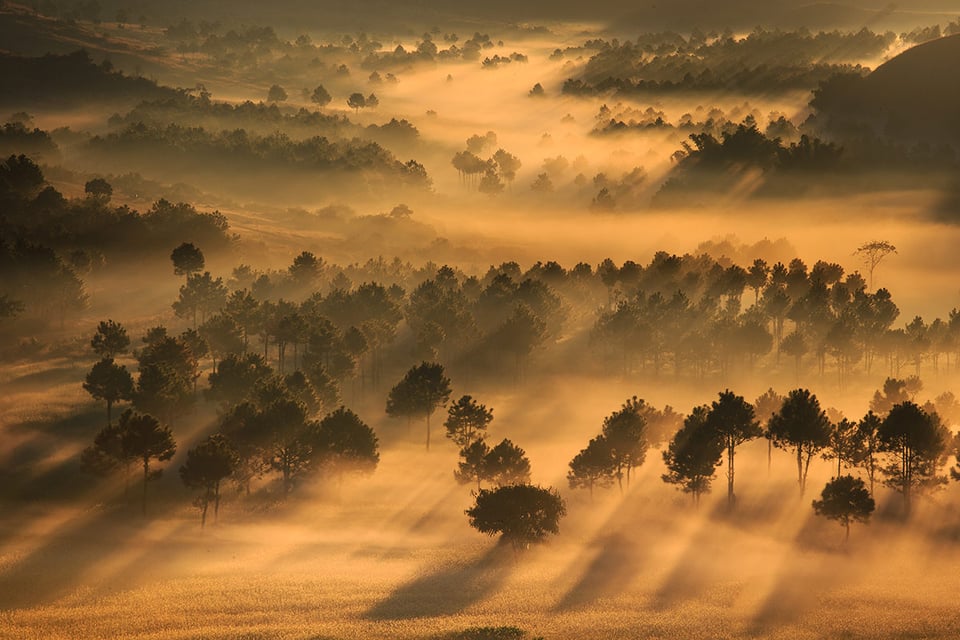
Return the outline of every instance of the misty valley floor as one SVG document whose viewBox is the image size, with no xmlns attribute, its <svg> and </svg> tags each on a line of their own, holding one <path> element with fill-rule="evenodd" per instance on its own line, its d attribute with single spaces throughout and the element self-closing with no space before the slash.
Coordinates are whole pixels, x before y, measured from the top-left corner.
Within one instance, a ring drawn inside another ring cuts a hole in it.
<svg viewBox="0 0 960 640">
<path fill-rule="evenodd" d="M 637 485 L 622 499 L 613 495 L 572 500 L 562 535 L 547 545 L 518 554 L 468 530 L 459 510 L 460 491 L 437 492 L 445 474 L 435 473 L 409 486 L 409 503 L 390 513 L 402 491 L 386 491 L 378 510 L 361 509 L 353 498 L 287 504 L 259 519 L 227 506 L 222 522 L 201 532 L 189 511 L 175 512 L 144 522 L 135 513 L 101 508 L 63 512 L 38 507 L 18 519 L 6 513 L 0 567 L 0 638 L 441 638 L 468 628 L 510 625 L 545 638 L 954 638 L 960 636 L 960 615 L 955 606 L 956 568 L 960 559 L 955 543 L 956 525 L 922 533 L 885 521 L 854 529 L 850 546 L 842 548 L 839 527 L 769 507 L 779 487 L 736 517 L 726 516 L 717 500 L 696 513 L 665 495 L 650 497 Z"/>
</svg>

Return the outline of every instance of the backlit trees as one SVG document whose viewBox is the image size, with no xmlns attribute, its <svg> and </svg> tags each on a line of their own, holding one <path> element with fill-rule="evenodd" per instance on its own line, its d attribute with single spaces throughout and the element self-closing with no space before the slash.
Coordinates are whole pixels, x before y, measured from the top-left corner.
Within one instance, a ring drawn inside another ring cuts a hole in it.
<svg viewBox="0 0 960 640">
<path fill-rule="evenodd" d="M 768 429 L 774 445 L 779 448 L 794 452 L 796 456 L 799 486 L 801 495 L 804 491 L 809 464 L 813 457 L 827 445 L 831 426 L 826 414 L 821 408 L 816 396 L 805 389 L 796 389 L 789 392 L 779 411 L 770 418 Z"/>
<path fill-rule="evenodd" d="M 466 511 L 471 526 L 483 533 L 494 535 L 500 534 L 502 542 L 510 543 L 515 549 L 527 548 L 530 544 L 543 541 L 548 535 L 559 533 L 559 521 L 566 513 L 566 508 L 563 500 L 556 491 L 526 484 L 504 486 L 491 490 L 481 490 L 478 494 L 474 506 Z"/>
<path fill-rule="evenodd" d="M 845 539 L 849 539 L 850 522 L 867 522 L 875 507 L 874 501 L 861 479 L 847 475 L 837 477 L 828 482 L 822 491 L 820 500 L 814 500 L 812 504 L 816 514 L 841 523 L 845 528 Z"/>
<path fill-rule="evenodd" d="M 426 420 L 426 450 L 430 449 L 430 416 L 440 407 L 446 404 L 451 394 L 450 381 L 444 372 L 443 366 L 436 363 L 423 362 L 409 369 L 404 376 L 389 392 L 386 407 L 386 413 L 391 416 L 403 416 L 409 419 L 416 416 L 423 416 Z"/>
<path fill-rule="evenodd" d="M 727 456 L 728 498 L 728 506 L 732 506 L 735 500 L 734 487 L 734 459 L 736 447 L 750 440 L 760 437 L 763 433 L 755 419 L 753 407 L 741 396 L 737 396 L 732 392 L 727 390 L 719 394 L 719 399 L 713 402 L 706 418 L 707 427 L 715 432 L 726 450 Z"/>
</svg>

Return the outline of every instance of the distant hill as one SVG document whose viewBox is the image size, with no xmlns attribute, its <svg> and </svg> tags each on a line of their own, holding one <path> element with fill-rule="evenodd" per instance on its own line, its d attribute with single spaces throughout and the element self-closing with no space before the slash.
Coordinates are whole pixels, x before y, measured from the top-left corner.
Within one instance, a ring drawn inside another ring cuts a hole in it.
<svg viewBox="0 0 960 640">
<path fill-rule="evenodd" d="M 865 77 L 848 76 L 833 78 L 816 91 L 812 103 L 826 127 L 836 132 L 870 129 L 876 133 L 902 142 L 925 142 L 933 144 L 947 141 L 960 146 L 960 34 L 931 41 L 912 48 L 885 63 Z"/>
<path fill-rule="evenodd" d="M 0 76 L 3 80 L 3 90 L 0 94 L 0 105 L 6 108 L 22 108 L 28 110 L 38 106 L 47 107 L 74 106 L 95 103 L 134 103 L 144 100 L 176 96 L 174 89 L 159 86 L 154 82 L 145 78 L 128 76 L 115 71 L 108 63 L 96 64 L 85 50 L 81 50 L 67 55 L 46 55 L 39 57 L 25 57 L 0 53 Z"/>
</svg>

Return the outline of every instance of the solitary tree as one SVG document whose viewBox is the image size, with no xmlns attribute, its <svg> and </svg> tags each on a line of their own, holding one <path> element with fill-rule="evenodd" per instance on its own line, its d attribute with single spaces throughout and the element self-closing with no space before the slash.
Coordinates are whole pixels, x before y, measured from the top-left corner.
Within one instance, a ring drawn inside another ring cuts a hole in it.
<svg viewBox="0 0 960 640">
<path fill-rule="evenodd" d="M 447 431 L 446 435 L 461 449 L 466 447 L 479 438 L 483 437 L 489 424 L 493 418 L 493 411 L 484 405 L 479 403 L 469 395 L 464 395 L 456 402 L 449 406 L 447 419 L 444 423 Z"/>
<path fill-rule="evenodd" d="M 174 274 L 182 276 L 189 276 L 192 274 L 200 272 L 204 267 L 205 263 L 204 257 L 200 249 L 191 243 L 184 242 L 173 250 L 171 254 L 171 258 L 174 268 Z"/>
<path fill-rule="evenodd" d="M 868 273 L 868 287 L 873 290 L 873 281 L 874 271 L 877 265 L 888 255 L 897 253 L 895 246 L 886 241 L 872 241 L 864 244 L 857 248 L 854 254 L 860 256 L 863 261 Z"/>
<path fill-rule="evenodd" d="M 567 474 L 567 479 L 571 489 L 587 488 L 592 501 L 594 487 L 598 486 L 604 488 L 612 486 L 616 474 L 616 470 L 611 449 L 605 436 L 601 434 L 589 442 L 587 447 L 581 450 L 569 463 L 570 468 Z"/>
<path fill-rule="evenodd" d="M 85 194 L 89 197 L 104 203 L 108 203 L 113 193 L 113 187 L 104 178 L 93 178 L 85 183 Z"/>
<path fill-rule="evenodd" d="M 214 507 L 214 519 L 218 517 L 219 505 L 221 496 L 220 489 L 221 482 L 232 475 L 239 463 L 238 453 L 227 437 L 222 434 L 215 434 L 210 436 L 203 442 L 187 452 L 187 460 L 179 469 L 181 480 L 188 488 L 202 490 L 196 502 L 201 511 L 201 529 L 205 526 L 208 507 L 212 500 Z"/>
<path fill-rule="evenodd" d="M 734 459 L 736 447 L 750 440 L 760 437 L 763 433 L 755 419 L 754 409 L 742 396 L 738 396 L 729 390 L 719 393 L 719 400 L 713 402 L 706 418 L 708 428 L 714 431 L 726 450 L 727 456 L 728 500 L 728 506 L 732 507 L 735 501 L 734 486 Z"/>
<path fill-rule="evenodd" d="M 358 114 L 360 108 L 366 107 L 367 100 L 363 94 L 358 92 L 350 94 L 347 100 L 348 107 L 354 108 Z"/>
<path fill-rule="evenodd" d="M 97 330 L 91 340 L 91 347 L 101 358 L 114 358 L 118 355 L 126 352 L 130 344 L 130 340 L 125 329 L 121 324 L 111 320 L 107 320 L 99 322 Z"/>
<path fill-rule="evenodd" d="M 910 516 L 912 498 L 913 491 L 946 483 L 946 476 L 937 474 L 944 462 L 950 435 L 948 430 L 942 426 L 936 414 L 929 414 L 913 402 L 906 402 L 895 405 L 879 427 L 878 436 L 881 451 L 888 452 L 888 464 L 881 469 L 887 486 L 903 494 L 904 516 Z"/>
<path fill-rule="evenodd" d="M 857 437 L 861 448 L 858 463 L 866 472 L 870 485 L 870 494 L 874 496 L 875 481 L 881 447 L 879 432 L 883 421 L 873 411 L 869 411 L 857 424 Z"/>
<path fill-rule="evenodd" d="M 112 421 L 112 405 L 117 401 L 131 400 L 133 396 L 134 385 L 132 376 L 123 365 L 117 365 L 112 358 L 107 357 L 94 365 L 86 377 L 83 387 L 93 398 L 105 401 L 107 410 L 108 426 Z"/>
<path fill-rule="evenodd" d="M 866 523 L 875 508 L 875 504 L 862 479 L 848 475 L 836 477 L 826 484 L 821 494 L 821 499 L 812 502 L 815 513 L 831 520 L 839 521 L 845 528 L 845 540 L 849 540 L 850 522 L 855 521 Z"/>
<path fill-rule="evenodd" d="M 779 448 L 795 452 L 797 462 L 798 480 L 801 496 L 804 491 L 810 459 L 827 445 L 831 427 L 830 422 L 815 396 L 805 389 L 796 389 L 789 392 L 780 410 L 771 417 L 768 429 L 774 445 Z"/>
<path fill-rule="evenodd" d="M 565 503 L 556 491 L 526 484 L 502 486 L 494 490 L 482 490 L 478 493 L 475 505 L 465 512 L 469 518 L 470 525 L 482 533 L 493 535 L 500 534 L 503 543 L 509 543 L 517 550 L 528 547 L 532 543 L 542 542 L 549 534 L 559 534 L 559 520 L 566 515 Z"/>
<path fill-rule="evenodd" d="M 710 409 L 704 405 L 694 408 L 684 421 L 683 426 L 675 435 L 662 455 L 668 473 L 661 476 L 664 482 L 676 485 L 680 490 L 693 496 L 694 504 L 698 506 L 701 495 L 710 491 L 716 467 L 721 464 L 725 443 L 707 423 Z"/>
<path fill-rule="evenodd" d="M 409 418 L 416 416 L 424 416 L 426 420 L 426 450 L 430 449 L 430 417 L 436 409 L 446 404 L 451 394 L 450 379 L 445 375 L 443 366 L 436 363 L 423 362 L 409 369 L 404 376 L 389 392 L 386 407 L 386 413 L 391 416 L 405 416 Z"/>
<path fill-rule="evenodd" d="M 288 95 L 284 88 L 277 84 L 273 84 L 268 90 L 267 99 L 270 102 L 282 102 L 287 100 Z"/>
<path fill-rule="evenodd" d="M 160 477 L 162 469 L 151 469 L 151 460 L 161 462 L 171 459 L 176 451 L 176 444 L 169 428 L 162 426 L 158 420 L 149 414 L 138 414 L 129 409 L 121 415 L 119 423 L 123 450 L 133 457 L 141 461 L 143 470 L 143 485 L 142 512 L 146 516 L 147 482 Z"/>
</svg>

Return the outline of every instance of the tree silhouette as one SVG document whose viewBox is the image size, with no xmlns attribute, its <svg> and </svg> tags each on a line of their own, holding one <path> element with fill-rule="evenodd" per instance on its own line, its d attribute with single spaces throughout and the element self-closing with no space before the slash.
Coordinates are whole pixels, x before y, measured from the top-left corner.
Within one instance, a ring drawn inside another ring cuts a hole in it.
<svg viewBox="0 0 960 640">
<path fill-rule="evenodd" d="M 409 369 L 404 376 L 389 392 L 385 412 L 392 417 L 403 416 L 409 418 L 416 416 L 424 416 L 426 420 L 426 450 L 430 450 L 430 417 L 436 409 L 446 404 L 451 394 L 450 381 L 446 376 L 442 364 L 423 362 Z"/>
<path fill-rule="evenodd" d="M 530 463 L 523 449 L 514 444 L 508 439 L 504 439 L 490 450 L 485 457 L 483 468 L 486 478 L 498 486 L 525 484 L 530 481 Z"/>
<path fill-rule="evenodd" d="M 220 488 L 221 482 L 232 475 L 239 463 L 239 455 L 227 437 L 222 434 L 214 434 L 192 449 L 188 451 L 186 462 L 179 468 L 179 474 L 182 481 L 188 488 L 202 490 L 197 502 L 201 512 L 201 528 L 204 528 L 209 504 L 212 500 L 214 504 L 214 519 L 218 518 L 219 507 L 221 495 Z"/>
<path fill-rule="evenodd" d="M 122 436 L 123 431 L 120 425 L 107 425 L 98 432 L 94 439 L 94 443 L 82 451 L 80 459 L 83 471 L 100 476 L 108 476 L 120 469 L 124 470 L 125 492 L 125 498 L 129 493 L 130 467 L 136 460 L 136 456 L 126 449 Z"/>
<path fill-rule="evenodd" d="M 87 196 L 105 204 L 108 203 L 113 193 L 113 188 L 104 178 L 95 178 L 85 182 L 84 191 Z"/>
<path fill-rule="evenodd" d="M 350 94 L 347 100 L 347 104 L 350 108 L 354 108 L 356 113 L 358 113 L 360 108 L 366 107 L 367 101 L 363 94 L 358 92 Z"/>
<path fill-rule="evenodd" d="M 493 535 L 500 534 L 503 542 L 511 544 L 516 550 L 527 548 L 530 544 L 543 541 L 550 534 L 559 534 L 559 521 L 566 513 L 566 508 L 563 500 L 556 491 L 526 484 L 504 486 L 493 490 L 481 490 L 478 494 L 474 506 L 465 512 L 469 519 L 470 525 L 482 533 Z"/>
<path fill-rule="evenodd" d="M 461 449 L 468 446 L 474 441 L 483 437 L 489 424 L 493 418 L 493 411 L 475 400 L 469 395 L 465 395 L 448 407 L 448 417 L 444 424 L 447 430 L 446 435 Z"/>
<path fill-rule="evenodd" d="M 699 406 L 694 408 L 684 421 L 683 426 L 673 437 L 667 448 L 662 454 L 664 463 L 669 473 L 660 476 L 665 483 L 677 485 L 684 493 L 690 493 L 693 497 L 695 506 L 698 507 L 701 495 L 709 492 L 715 472 L 715 468 L 721 464 L 724 444 L 715 431 L 708 426 L 707 421 L 710 408 L 706 406 Z"/>
<path fill-rule="evenodd" d="M 124 328 L 121 324 L 111 320 L 107 320 L 99 322 L 97 330 L 91 340 L 91 348 L 102 358 L 114 358 L 118 355 L 126 352 L 130 344 L 130 340 Z"/>
<path fill-rule="evenodd" d="M 191 243 L 184 242 L 173 250 L 171 254 L 171 260 L 173 263 L 175 275 L 188 276 L 199 272 L 204 268 L 205 262 L 204 257 L 200 249 L 195 246 Z"/>
<path fill-rule="evenodd" d="M 616 479 L 621 493 L 623 489 L 622 480 L 625 474 L 629 488 L 632 469 L 643 464 L 649 443 L 647 436 L 647 422 L 642 412 L 647 406 L 635 396 L 625 402 L 621 408 L 605 418 L 602 427 L 602 433 L 610 450 L 611 459 L 614 466 Z"/>
<path fill-rule="evenodd" d="M 267 95 L 267 102 L 282 102 L 287 100 L 288 96 L 287 92 L 279 84 L 274 84 L 269 89 Z"/>
<path fill-rule="evenodd" d="M 886 241 L 879 240 L 868 242 L 858 247 L 854 254 L 860 256 L 863 261 L 868 273 L 868 287 L 873 290 L 874 270 L 886 256 L 897 253 L 895 246 Z"/>
<path fill-rule="evenodd" d="M 316 87 L 311 94 L 310 99 L 313 103 L 317 104 L 319 107 L 323 107 L 330 103 L 332 99 L 332 97 L 322 84 Z"/>
<path fill-rule="evenodd" d="M 454 471 L 455 478 L 461 484 L 467 484 L 476 481 L 478 492 L 482 487 L 482 481 L 488 479 L 486 469 L 487 456 L 490 452 L 490 448 L 482 438 L 478 438 L 460 450 L 460 456 L 461 460 L 458 464 L 458 469 Z"/>
<path fill-rule="evenodd" d="M 887 464 L 880 469 L 885 478 L 884 484 L 902 494 L 904 515 L 909 517 L 912 507 L 912 495 L 916 491 L 946 483 L 946 476 L 937 474 L 944 462 L 950 437 L 949 431 L 941 425 L 937 414 L 928 414 L 915 403 L 907 401 L 893 407 L 880 426 L 877 433 L 880 450 L 889 454 Z"/>
<path fill-rule="evenodd" d="M 839 521 L 845 528 L 845 540 L 849 539 L 850 525 L 851 521 L 867 523 L 875 507 L 875 503 L 866 488 L 863 481 L 850 475 L 836 477 L 828 482 L 822 491 L 820 500 L 814 500 L 812 504 L 816 514 L 831 520 Z"/>
<path fill-rule="evenodd" d="M 202 274 L 191 274 L 187 275 L 186 283 L 180 287 L 178 300 L 171 304 L 177 317 L 192 317 L 193 328 L 197 329 L 197 317 L 199 312 L 201 323 L 205 322 L 208 316 L 218 312 L 226 304 L 227 290 L 220 277 L 213 279 L 209 271 Z"/>
<path fill-rule="evenodd" d="M 124 366 L 115 364 L 112 358 L 106 357 L 94 365 L 86 377 L 83 387 L 93 398 L 105 401 L 107 410 L 108 426 L 112 421 L 112 406 L 115 402 L 133 399 L 134 383 L 131 375 Z"/>
<path fill-rule="evenodd" d="M 315 440 L 313 456 L 322 470 L 335 476 L 339 479 L 347 472 L 373 473 L 379 461 L 378 440 L 373 430 L 367 425 L 352 411 L 342 406 L 323 418 L 319 423 Z"/>
<path fill-rule="evenodd" d="M 769 432 L 769 421 L 773 414 L 777 412 L 782 405 L 784 398 L 771 387 L 763 394 L 756 399 L 753 403 L 755 414 L 763 431 L 763 435 L 768 441 L 768 476 L 772 466 L 772 450 L 773 448 L 772 439 Z"/>
<path fill-rule="evenodd" d="M 165 336 L 150 343 L 138 354 L 139 373 L 133 399 L 135 406 L 142 411 L 160 416 L 167 423 L 194 401 L 193 386 L 197 373 L 197 360 L 186 344 L 181 339 Z"/>
<path fill-rule="evenodd" d="M 768 430 L 775 446 L 785 450 L 793 450 L 796 454 L 799 487 L 801 495 L 804 491 L 809 464 L 812 457 L 827 445 L 831 427 L 830 422 L 815 396 L 805 389 L 796 389 L 789 392 L 780 410 L 770 418 Z"/>
<path fill-rule="evenodd" d="M 567 474 L 567 479 L 571 489 L 587 488 L 592 501 L 594 486 L 605 488 L 612 486 L 616 475 L 616 468 L 611 449 L 606 437 L 602 434 L 590 440 L 587 447 L 583 449 L 573 458 L 569 464 L 570 469 Z"/>
<path fill-rule="evenodd" d="M 231 407 L 250 398 L 255 387 L 273 374 L 273 370 L 266 364 L 262 356 L 255 353 L 248 353 L 245 355 L 229 354 L 220 363 L 216 370 L 210 373 L 208 377 L 209 387 L 204 393 L 208 400 L 219 402 L 223 408 Z"/>
<path fill-rule="evenodd" d="M 120 435 L 123 451 L 128 455 L 141 461 L 143 470 L 142 512 L 146 517 L 147 485 L 149 481 L 159 478 L 162 469 L 151 469 L 151 460 L 161 462 L 171 459 L 177 450 L 171 429 L 162 426 L 158 420 L 149 414 L 138 414 L 128 409 L 121 416 L 119 421 Z"/>
<path fill-rule="evenodd" d="M 729 390 L 719 393 L 719 399 L 712 403 L 706 419 L 707 427 L 713 430 L 722 443 L 727 452 L 728 506 L 732 507 L 735 501 L 734 486 L 734 459 L 736 447 L 750 440 L 760 437 L 763 433 L 755 419 L 753 406 L 745 401 L 742 396 L 738 396 Z"/>
<path fill-rule="evenodd" d="M 837 463 L 837 474 L 833 477 L 840 478 L 844 463 L 849 467 L 857 465 L 864 455 L 864 445 L 858 423 L 843 418 L 832 424 L 829 438 L 822 457 L 826 460 L 836 459 Z"/>
</svg>

